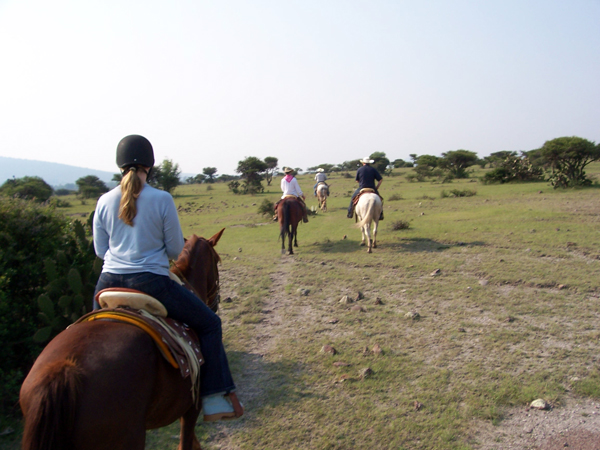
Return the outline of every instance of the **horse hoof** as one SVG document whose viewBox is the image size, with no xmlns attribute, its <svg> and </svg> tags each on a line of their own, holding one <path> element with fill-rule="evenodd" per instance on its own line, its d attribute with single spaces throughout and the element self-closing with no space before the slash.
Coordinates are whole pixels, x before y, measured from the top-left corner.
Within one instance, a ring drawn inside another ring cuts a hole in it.
<svg viewBox="0 0 600 450">
<path fill-rule="evenodd" d="M 377 248 L 377 245 L 375 244 L 373 244 L 373 248 Z"/>
<path fill-rule="evenodd" d="M 366 243 L 362 242 L 361 241 L 360 246 L 365 246 L 365 244 Z"/>
<path fill-rule="evenodd" d="M 372 253 L 372 249 L 370 247 L 367 251 L 367 253 Z"/>
</svg>

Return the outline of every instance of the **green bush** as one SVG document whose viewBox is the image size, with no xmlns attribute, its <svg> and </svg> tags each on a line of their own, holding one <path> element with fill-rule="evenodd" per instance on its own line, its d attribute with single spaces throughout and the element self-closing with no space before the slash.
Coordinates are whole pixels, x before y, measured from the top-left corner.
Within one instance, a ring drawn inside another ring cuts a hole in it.
<svg viewBox="0 0 600 450">
<path fill-rule="evenodd" d="M 258 209 L 258 214 L 271 216 L 274 212 L 274 203 L 268 199 L 265 198 L 259 206 Z"/>
<path fill-rule="evenodd" d="M 41 294 L 45 294 L 57 313 L 53 319 L 64 316 L 65 309 L 61 306 L 58 294 L 67 295 L 73 293 L 67 288 L 69 271 L 77 271 L 82 279 L 82 286 L 93 284 L 96 280 L 92 274 L 95 257 L 92 246 L 86 235 L 86 227 L 78 221 L 72 221 L 58 212 L 53 207 L 19 199 L 0 197 L 0 343 L 0 360 L 2 364 L 0 371 L 0 414 L 7 415 L 15 413 L 18 400 L 18 391 L 21 383 L 42 347 L 33 337 L 39 329 L 48 326 L 41 315 L 38 300 Z M 46 338 L 51 337 L 60 331 L 65 322 L 60 323 L 57 319 Z M 83 289 L 80 291 L 87 309 L 91 302 L 89 290 Z M 53 265 L 55 269 L 53 276 L 48 276 L 48 268 Z"/>
<path fill-rule="evenodd" d="M 465 189 L 463 190 L 456 189 L 455 189 L 448 191 L 442 190 L 441 194 L 441 198 L 456 197 L 468 197 L 475 196 L 477 191 Z"/>
<path fill-rule="evenodd" d="M 15 179 L 15 178 L 7 180 L 0 188 L 0 193 L 8 196 L 34 200 L 39 202 L 43 202 L 49 199 L 53 192 L 53 188 L 45 182 L 42 178 L 35 176 L 31 177 L 26 175 L 26 177 Z"/>
</svg>

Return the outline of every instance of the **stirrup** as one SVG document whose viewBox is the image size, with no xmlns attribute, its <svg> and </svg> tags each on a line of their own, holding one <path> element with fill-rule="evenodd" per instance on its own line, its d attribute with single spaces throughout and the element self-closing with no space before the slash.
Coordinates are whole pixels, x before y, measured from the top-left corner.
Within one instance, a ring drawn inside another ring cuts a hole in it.
<svg viewBox="0 0 600 450">
<path fill-rule="evenodd" d="M 212 414 L 205 414 L 203 418 L 204 422 L 209 422 L 225 420 L 232 420 L 241 417 L 244 413 L 243 405 L 239 401 L 235 392 L 230 392 L 232 393 L 227 394 L 222 397 L 232 407 L 232 411 L 214 413 Z"/>
</svg>

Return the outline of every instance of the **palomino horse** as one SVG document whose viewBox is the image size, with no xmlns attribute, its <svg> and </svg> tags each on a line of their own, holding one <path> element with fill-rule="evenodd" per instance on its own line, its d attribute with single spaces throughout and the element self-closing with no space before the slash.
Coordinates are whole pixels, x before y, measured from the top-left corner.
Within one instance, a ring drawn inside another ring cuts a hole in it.
<svg viewBox="0 0 600 450">
<path fill-rule="evenodd" d="M 281 200 L 277 208 L 278 220 L 280 227 L 280 237 L 282 242 L 281 253 L 285 254 L 285 241 L 287 236 L 289 242 L 288 249 L 288 254 L 293 255 L 292 242 L 293 241 L 295 247 L 298 247 L 297 240 L 297 231 L 298 223 L 303 219 L 303 208 L 298 199 L 294 196 L 288 196 Z"/>
<path fill-rule="evenodd" d="M 327 210 L 327 198 L 329 195 L 329 187 L 325 184 L 320 183 L 317 187 L 317 197 L 319 205 L 320 208 L 322 212 L 326 212 Z"/>
<path fill-rule="evenodd" d="M 376 239 L 378 224 L 383 207 L 381 199 L 376 193 L 362 193 L 355 208 L 357 226 L 361 228 L 362 237 L 361 246 L 365 246 L 365 241 L 367 239 L 368 253 L 372 253 L 372 248 L 377 248 Z M 371 224 L 373 221 L 373 236 L 371 239 Z"/>
<path fill-rule="evenodd" d="M 200 450 L 200 445 L 195 435 L 194 428 L 202 405 L 196 406 L 192 398 L 190 377 L 183 379 L 179 370 L 172 367 L 162 355 L 151 337 L 140 328 L 124 323 L 101 320 L 94 320 L 73 325 L 55 337 L 39 355 L 21 388 L 20 403 L 25 421 L 22 444 L 22 450 L 144 450 L 146 430 L 165 426 L 180 418 L 181 425 L 179 450 Z M 214 248 L 225 229 L 207 240 L 194 235 L 187 241 L 180 257 L 189 258 L 190 267 L 185 276 L 194 286 L 207 285 L 207 292 L 218 292 L 217 264 L 219 257 Z M 202 300 L 214 301 L 210 296 Z"/>
</svg>

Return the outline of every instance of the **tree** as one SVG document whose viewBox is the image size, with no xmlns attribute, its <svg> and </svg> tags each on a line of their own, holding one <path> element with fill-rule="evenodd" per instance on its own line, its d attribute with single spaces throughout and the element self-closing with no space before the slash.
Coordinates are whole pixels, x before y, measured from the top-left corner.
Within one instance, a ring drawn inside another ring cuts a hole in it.
<svg viewBox="0 0 600 450">
<path fill-rule="evenodd" d="M 450 151 L 443 153 L 440 162 L 440 167 L 449 171 L 454 178 L 468 178 L 467 168 L 476 164 L 478 160 L 478 156 L 475 152 L 459 149 L 461 150 Z"/>
<path fill-rule="evenodd" d="M 421 155 L 415 160 L 415 164 L 418 166 L 425 166 L 430 168 L 434 168 L 438 167 L 440 160 L 440 158 L 436 156 L 430 155 Z"/>
<path fill-rule="evenodd" d="M 384 152 L 375 152 L 370 155 L 370 159 L 375 160 L 371 165 L 380 173 L 385 175 L 387 168 L 390 164 L 389 160 Z"/>
<path fill-rule="evenodd" d="M 84 199 L 97 198 L 104 193 L 108 192 L 108 188 L 105 183 L 96 176 L 92 175 L 87 175 L 89 176 L 82 177 L 75 181 L 78 187 L 78 195 Z"/>
<path fill-rule="evenodd" d="M 202 174 L 198 174 L 192 177 L 189 177 L 186 179 L 186 183 L 189 184 L 199 184 L 203 183 L 206 178 L 206 175 Z"/>
<path fill-rule="evenodd" d="M 436 156 L 430 155 L 421 155 L 416 158 L 415 162 L 416 166 L 413 170 L 416 172 L 418 181 L 423 181 L 427 178 L 437 177 L 439 178 L 443 177 L 443 172 L 441 169 L 437 169 L 440 163 L 440 158 Z"/>
<path fill-rule="evenodd" d="M 417 158 L 418 160 L 418 155 L 416 154 L 410 154 L 409 156 L 411 159 L 414 165 L 415 163 L 416 165 Z"/>
<path fill-rule="evenodd" d="M 547 141 L 544 144 L 537 152 L 550 167 L 552 171 L 550 182 L 554 188 L 561 188 L 591 185 L 591 180 L 587 177 L 584 169 L 589 164 L 594 161 L 600 160 L 600 145 L 583 138 L 574 136 L 572 137 L 562 137 Z"/>
<path fill-rule="evenodd" d="M 238 162 L 238 167 L 236 168 L 236 172 L 241 174 L 241 178 L 243 181 L 239 193 L 247 194 L 248 193 L 253 194 L 264 191 L 264 187 L 262 185 L 263 176 L 262 175 L 267 169 L 267 164 L 263 161 L 256 157 L 248 157 L 245 159 Z"/>
<path fill-rule="evenodd" d="M 168 159 L 164 159 L 160 166 L 156 166 L 152 169 L 152 173 L 149 182 L 152 185 L 170 193 L 178 186 L 181 182 L 179 177 L 181 173 L 179 165 Z"/>
<path fill-rule="evenodd" d="M 394 168 L 412 167 L 415 165 L 411 162 L 405 161 L 402 159 L 396 159 L 390 164 L 392 164 Z"/>
<path fill-rule="evenodd" d="M 517 156 L 517 152 L 513 151 L 497 151 L 482 159 L 492 167 L 501 167 L 506 159 L 512 156 Z"/>
<path fill-rule="evenodd" d="M 203 173 L 207 179 L 205 179 L 206 182 L 213 183 L 214 181 L 214 176 L 217 172 L 217 168 L 213 167 L 207 167 L 203 168 Z"/>
<path fill-rule="evenodd" d="M 355 171 L 361 166 L 360 159 L 356 159 L 354 160 L 346 161 L 341 164 L 340 165 L 341 170 L 350 171 Z"/>
<path fill-rule="evenodd" d="M 116 184 L 120 184 L 122 180 L 123 176 L 121 173 L 116 173 L 118 174 L 114 174 L 111 180 L 112 181 L 118 183 Z"/>
<path fill-rule="evenodd" d="M 278 158 L 274 157 L 265 157 L 264 162 L 266 164 L 266 168 L 264 172 L 265 176 L 265 180 L 267 181 L 267 185 L 270 186 L 274 175 L 278 168 Z"/>
<path fill-rule="evenodd" d="M 39 202 L 47 201 L 53 193 L 53 188 L 45 182 L 42 178 L 35 176 L 31 177 L 26 175 L 26 177 L 15 179 L 8 179 L 0 188 L 0 193 L 9 196 L 35 200 Z"/>
<path fill-rule="evenodd" d="M 320 164 L 316 166 L 308 167 L 307 170 L 310 171 L 315 171 L 320 168 L 324 170 L 327 173 L 335 172 L 335 171 L 339 170 L 339 166 L 336 166 L 332 164 L 328 164 L 324 163 L 325 164 Z"/>
</svg>

